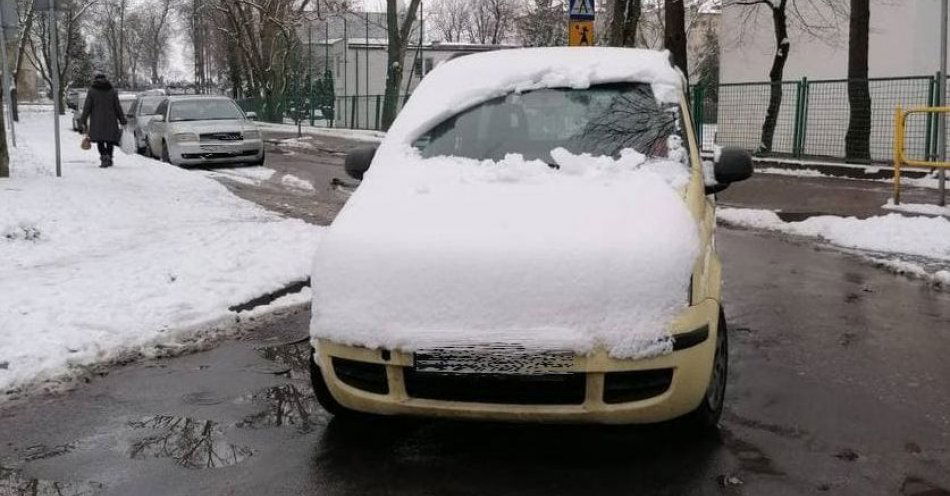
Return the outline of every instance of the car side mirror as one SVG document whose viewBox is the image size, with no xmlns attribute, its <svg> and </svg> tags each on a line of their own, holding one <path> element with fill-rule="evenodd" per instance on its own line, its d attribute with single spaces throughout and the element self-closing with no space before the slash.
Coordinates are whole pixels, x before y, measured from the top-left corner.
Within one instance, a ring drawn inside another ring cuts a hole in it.
<svg viewBox="0 0 950 496">
<path fill-rule="evenodd" d="M 732 183 L 742 181 L 749 178 L 753 172 L 753 162 L 751 154 L 747 150 L 737 147 L 724 147 L 719 151 L 718 159 L 714 165 L 714 175 L 715 179 L 718 184 L 706 187 L 706 194 L 712 194 L 723 190 Z"/>
<path fill-rule="evenodd" d="M 369 146 L 355 149 L 347 154 L 344 166 L 346 173 L 351 177 L 358 180 L 362 180 L 364 174 L 369 168 L 377 150 L 377 146 Z"/>
<path fill-rule="evenodd" d="M 250 111 L 245 113 L 246 118 L 249 120 L 256 121 L 258 118 L 257 112 Z"/>
<path fill-rule="evenodd" d="M 165 120 L 165 116 L 160 114 L 158 114 L 151 120 L 154 122 L 164 122 Z"/>
</svg>

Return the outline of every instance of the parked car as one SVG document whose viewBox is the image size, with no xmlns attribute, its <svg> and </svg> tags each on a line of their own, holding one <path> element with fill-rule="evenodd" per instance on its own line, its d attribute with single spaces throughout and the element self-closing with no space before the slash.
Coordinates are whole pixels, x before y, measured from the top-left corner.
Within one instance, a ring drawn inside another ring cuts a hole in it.
<svg viewBox="0 0 950 496">
<path fill-rule="evenodd" d="M 722 413 L 727 374 L 728 340 L 721 295 L 720 260 L 715 246 L 715 192 L 752 175 L 750 154 L 740 149 L 723 149 L 711 167 L 716 181 L 706 180 L 681 75 L 664 53 L 639 49 L 574 47 L 506 50 L 460 57 L 440 65 L 422 81 L 377 148 L 358 149 L 346 157 L 346 171 L 363 182 L 322 238 L 314 261 L 311 377 L 316 398 L 325 409 L 341 417 L 359 413 L 538 422 L 651 423 L 682 417 L 685 426 L 713 429 Z"/>
<path fill-rule="evenodd" d="M 82 90 L 81 97 L 78 101 L 77 106 L 73 109 L 72 120 L 72 129 L 83 134 L 85 131 L 85 123 L 79 121 L 81 116 L 86 98 L 87 90 Z M 129 93 L 121 93 L 120 91 L 119 96 L 120 104 L 123 112 L 128 114 L 135 100 L 135 94 Z"/>
<path fill-rule="evenodd" d="M 147 147 L 147 141 L 146 134 L 148 125 L 152 119 L 157 115 L 158 106 L 167 98 L 161 94 L 149 94 L 145 92 L 138 95 L 127 113 L 128 124 L 126 128 L 126 132 L 132 132 L 135 139 L 136 146 L 138 153 L 144 154 Z"/>
<path fill-rule="evenodd" d="M 78 107 L 84 102 L 86 94 L 88 90 L 85 88 L 68 88 L 66 95 L 66 103 L 67 107 L 74 110 Z"/>
<path fill-rule="evenodd" d="M 265 154 L 260 128 L 238 106 L 231 98 L 219 96 L 190 95 L 186 96 L 169 96 L 160 103 L 149 123 L 146 132 L 148 153 L 170 163 L 181 166 L 222 163 L 264 164 Z"/>
</svg>

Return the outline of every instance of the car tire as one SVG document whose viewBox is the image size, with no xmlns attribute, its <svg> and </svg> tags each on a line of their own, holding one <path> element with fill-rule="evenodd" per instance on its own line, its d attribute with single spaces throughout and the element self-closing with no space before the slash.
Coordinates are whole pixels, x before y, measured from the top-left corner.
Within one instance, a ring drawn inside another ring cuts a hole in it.
<svg viewBox="0 0 950 496">
<path fill-rule="evenodd" d="M 250 163 L 252 165 L 256 166 L 260 166 L 264 165 L 266 156 L 266 152 L 262 150 L 261 156 L 260 159 L 258 159 Z"/>
<path fill-rule="evenodd" d="M 309 364 L 311 381 L 315 397 L 319 405 L 325 410 L 340 419 L 352 419 L 373 417 L 371 415 L 356 411 L 348 408 L 340 404 L 332 395 L 326 383 L 321 371 L 314 358 L 315 349 L 311 347 L 309 357 Z"/>
<path fill-rule="evenodd" d="M 164 140 L 162 143 L 161 156 L 161 161 L 163 162 L 172 164 L 168 150 L 167 144 Z"/>
<path fill-rule="evenodd" d="M 718 428 L 718 424 L 722 414 L 726 389 L 728 370 L 728 336 L 727 325 L 723 310 L 720 307 L 716 336 L 716 343 L 715 356 L 711 373 L 710 382 L 699 406 L 694 410 L 679 419 L 687 428 L 696 432 L 715 432 Z"/>
</svg>

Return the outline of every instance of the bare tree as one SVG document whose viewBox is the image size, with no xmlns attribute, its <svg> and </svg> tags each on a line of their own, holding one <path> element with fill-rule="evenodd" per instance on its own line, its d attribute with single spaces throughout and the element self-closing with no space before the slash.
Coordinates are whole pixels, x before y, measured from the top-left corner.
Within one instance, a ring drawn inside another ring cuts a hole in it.
<svg viewBox="0 0 950 496">
<path fill-rule="evenodd" d="M 121 86 L 126 84 L 128 76 L 126 47 L 128 35 L 126 22 L 129 11 L 129 0 L 102 0 L 98 9 L 97 23 L 100 28 L 100 35 L 105 40 L 111 66 L 113 82 Z"/>
<path fill-rule="evenodd" d="M 170 13 L 172 9 L 172 0 L 159 0 L 146 4 L 141 5 L 136 11 L 141 20 L 141 53 L 142 61 L 146 66 L 151 84 L 159 84 L 161 80 L 160 70 L 167 58 L 170 36 Z"/>
<path fill-rule="evenodd" d="M 608 44 L 611 46 L 634 46 L 636 40 L 637 28 L 640 22 L 641 13 L 642 9 L 641 0 L 614 0 L 610 22 Z"/>
<path fill-rule="evenodd" d="M 28 42 L 29 48 L 28 54 L 30 61 L 50 87 L 53 88 L 53 78 L 57 79 L 59 91 L 57 95 L 50 96 L 59 100 L 61 113 L 65 112 L 64 99 L 67 77 L 71 72 L 72 56 L 75 52 L 73 48 L 81 36 L 80 27 L 83 16 L 87 14 L 90 8 L 97 0 L 66 0 L 54 23 L 56 31 L 51 33 L 48 12 L 40 15 L 38 22 L 33 23 L 33 29 Z M 52 43 L 54 39 L 58 44 L 58 60 L 54 61 L 52 57 Z"/>
<path fill-rule="evenodd" d="M 471 19 L 469 23 L 468 38 L 471 43 L 488 44 L 498 44 L 506 38 L 515 21 L 517 10 L 517 6 L 514 0 L 471 0 Z"/>
<path fill-rule="evenodd" d="M 401 84 L 403 75 L 405 55 L 413 23 L 419 7 L 420 0 L 409 0 L 409 4 L 401 20 L 397 0 L 387 0 L 387 27 L 388 35 L 387 58 L 387 72 L 382 113 L 382 128 L 387 130 L 396 117 L 398 108 L 399 88 Z"/>
<path fill-rule="evenodd" d="M 434 30 L 440 36 L 443 41 L 454 42 L 461 41 L 462 34 L 470 31 L 471 7 L 469 0 L 440 0 L 427 6 L 427 19 Z"/>
<path fill-rule="evenodd" d="M 851 0 L 850 5 L 849 53 L 848 62 L 848 96 L 850 108 L 850 118 L 845 140 L 846 156 L 847 160 L 864 161 L 870 161 L 870 133 L 871 103 L 868 82 L 869 30 L 870 7 L 869 0 Z"/>
<path fill-rule="evenodd" d="M 566 44 L 566 35 L 567 31 L 565 6 L 564 2 L 557 0 L 532 0 L 517 21 L 517 27 L 522 43 L 527 46 L 560 46 Z"/>
</svg>

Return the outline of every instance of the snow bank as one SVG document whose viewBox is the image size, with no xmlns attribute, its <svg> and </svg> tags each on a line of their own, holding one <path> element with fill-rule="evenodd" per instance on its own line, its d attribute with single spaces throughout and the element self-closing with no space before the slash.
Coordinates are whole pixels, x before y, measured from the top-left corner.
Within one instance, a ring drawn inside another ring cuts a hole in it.
<svg viewBox="0 0 950 496">
<path fill-rule="evenodd" d="M 800 222 L 784 222 L 773 211 L 756 209 L 718 208 L 717 215 L 719 219 L 734 225 L 783 232 L 796 235 L 818 237 L 838 246 L 883 252 L 898 253 L 941 260 L 950 260 L 950 220 L 940 217 L 906 217 L 896 213 L 862 219 L 853 217 L 821 216 L 812 217 Z"/>
<path fill-rule="evenodd" d="M 143 350 L 190 336 L 192 331 L 234 315 L 227 308 L 308 276 L 312 251 L 321 233 L 321 228 L 281 217 L 234 196 L 213 179 L 149 159 L 117 153 L 115 168 L 98 169 L 95 151 L 81 152 L 77 133 L 63 134 L 63 178 L 52 177 L 53 151 L 49 141 L 52 125 L 50 113 L 23 114 L 17 128 L 19 148 L 13 149 L 11 165 L 13 178 L 0 180 L 0 343 L 0 391 L 67 372 L 68 367 L 109 360 L 126 351 Z"/>
<path fill-rule="evenodd" d="M 516 91 L 553 87 L 583 89 L 595 84 L 622 82 L 642 82 L 651 84 L 654 95 L 661 102 L 677 103 L 682 91 L 681 73 L 672 67 L 667 52 L 639 49 L 602 47 L 547 47 L 492 51 L 459 57 L 438 66 L 423 79 L 389 131 L 387 143 L 408 144 L 434 125 L 478 103 Z"/>
<path fill-rule="evenodd" d="M 931 204 L 902 203 L 897 205 L 893 204 L 893 197 L 880 207 L 884 209 L 915 214 L 932 215 L 938 215 L 948 217 L 950 217 L 950 206 L 942 206 Z"/>
<path fill-rule="evenodd" d="M 643 357 L 670 351 L 669 322 L 687 304 L 687 285 L 698 251 L 698 230 L 681 197 L 689 174 L 683 164 L 670 161 L 643 163 L 644 157 L 629 150 L 619 160 L 574 155 L 562 149 L 551 152 L 561 170 L 512 154 L 497 162 L 451 157 L 420 158 L 417 151 L 404 146 L 378 162 L 329 229 L 315 257 L 312 335 L 350 344 L 411 350 L 460 345 L 503 343 L 533 348 L 568 349 L 584 353 L 601 344 L 617 357 Z"/>
<path fill-rule="evenodd" d="M 308 125 L 302 125 L 300 128 L 301 133 L 312 136 L 338 138 L 379 143 L 385 136 L 385 132 L 370 130 L 340 128 L 318 127 L 312 127 Z M 283 132 L 291 132 L 296 133 L 298 129 L 296 125 L 290 124 L 283 124 L 275 123 L 261 122 L 257 124 L 264 130 Z"/>
</svg>

